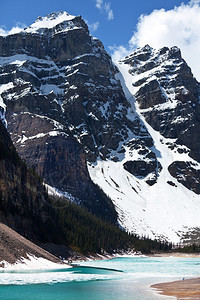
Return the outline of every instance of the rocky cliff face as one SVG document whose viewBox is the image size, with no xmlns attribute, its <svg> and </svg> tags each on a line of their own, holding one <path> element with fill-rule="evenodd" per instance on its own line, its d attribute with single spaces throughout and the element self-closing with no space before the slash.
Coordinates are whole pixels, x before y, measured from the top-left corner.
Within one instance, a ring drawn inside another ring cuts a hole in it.
<svg viewBox="0 0 200 300">
<path fill-rule="evenodd" d="M 124 59 L 123 63 L 129 66 L 129 71 L 133 78 L 132 84 L 133 88 L 133 93 L 138 104 L 140 112 L 144 117 L 147 122 L 155 130 L 159 132 L 163 137 L 174 140 L 172 141 L 168 140 L 167 144 L 170 150 L 183 154 L 183 160 L 185 160 L 184 154 L 188 154 L 190 158 L 194 160 L 193 164 L 189 162 L 175 161 L 169 168 L 170 174 L 180 182 L 199 195 L 200 183 L 199 171 L 196 169 L 197 165 L 195 161 L 200 162 L 200 94 L 200 85 L 193 76 L 191 70 L 181 56 L 180 50 L 176 47 L 169 48 L 165 47 L 157 51 L 146 45 L 145 47 L 137 50 L 132 54 Z"/>
<path fill-rule="evenodd" d="M 9 135 L 1 121 L 0 122 L 0 201 L 0 221 L 6 224 L 27 238 L 36 241 L 50 241 L 54 240 L 58 242 L 60 237 L 59 228 L 58 224 L 53 220 L 48 196 L 41 179 L 34 170 L 28 169 L 26 165 L 18 155 Z"/>
</svg>

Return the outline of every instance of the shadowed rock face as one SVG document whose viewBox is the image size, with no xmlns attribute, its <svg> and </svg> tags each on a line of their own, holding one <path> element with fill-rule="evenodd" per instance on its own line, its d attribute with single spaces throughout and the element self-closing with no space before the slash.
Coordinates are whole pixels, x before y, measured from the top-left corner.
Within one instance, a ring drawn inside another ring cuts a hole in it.
<svg viewBox="0 0 200 300">
<path fill-rule="evenodd" d="M 151 138 L 147 138 L 139 142 L 138 144 L 138 141 L 131 141 L 126 145 L 129 147 L 130 151 L 133 150 L 137 150 L 137 153 L 140 157 L 136 160 L 127 160 L 123 165 L 125 170 L 127 171 L 136 177 L 141 179 L 145 179 L 146 183 L 150 185 L 154 185 L 157 181 L 160 171 L 161 173 L 162 167 L 160 163 L 159 163 L 155 154 L 155 153 L 149 149 L 153 146 L 153 142 Z"/>
<path fill-rule="evenodd" d="M 28 259 L 28 254 L 38 257 L 42 257 L 55 262 L 60 260 L 53 256 L 24 238 L 25 237 L 34 242 L 41 245 L 57 255 L 65 255 L 65 257 L 77 254 L 70 247 L 69 235 L 75 236 L 75 232 L 79 231 L 77 223 L 73 221 L 75 215 L 77 220 L 82 219 L 81 228 L 88 228 L 88 223 L 93 222 L 98 228 L 100 222 L 107 229 L 106 224 L 101 220 L 96 219 L 93 215 L 83 210 L 79 209 L 74 205 L 70 207 L 68 202 L 55 198 L 49 198 L 42 179 L 38 175 L 34 169 L 29 169 L 26 164 L 19 156 L 3 123 L 0 120 L 0 217 L 0 259 L 10 263 L 14 263 L 24 257 Z M 94 203 L 94 213 L 108 217 L 111 222 L 115 222 L 116 215 L 110 203 L 110 209 L 107 207 L 109 203 L 106 195 L 93 184 L 87 185 L 84 181 L 85 175 L 80 171 L 78 176 L 82 176 L 82 180 L 85 185 L 85 197 L 82 201 L 88 208 L 92 206 L 94 201 L 101 199 L 98 207 Z M 66 223 L 61 214 L 66 214 Z M 15 233 L 11 228 L 17 231 Z"/>
<path fill-rule="evenodd" d="M 29 170 L 24 162 L 20 158 L 15 149 L 9 135 L 1 121 L 0 122 L 0 201 L 0 221 L 6 224 L 21 234 L 29 239 L 37 241 L 37 240 L 46 241 L 55 241 L 59 242 L 60 237 L 59 226 L 55 222 L 52 217 L 50 205 L 47 194 L 41 179 L 34 170 Z"/>
<path fill-rule="evenodd" d="M 158 176 L 159 173 L 162 169 L 161 165 L 158 161 L 157 163 L 156 157 L 153 157 L 151 160 L 147 161 L 144 160 L 130 161 L 125 162 L 124 165 L 125 170 L 126 170 L 135 176 L 139 178 L 144 178 L 151 174 L 151 177 L 146 180 L 147 184 L 151 185 L 150 186 L 156 183 Z"/>
<path fill-rule="evenodd" d="M 13 130 L 17 129 L 19 133 L 23 131 L 22 137 L 13 134 L 13 139 L 14 143 L 23 145 L 18 148 L 19 154 L 32 166 L 38 170 L 38 173 L 44 176 L 49 185 L 54 186 L 55 182 L 57 183 L 56 187 L 62 191 L 63 186 L 68 186 L 70 191 L 75 192 L 77 197 L 82 194 L 78 194 L 79 190 L 83 190 L 91 183 L 90 180 L 86 164 L 85 155 L 83 150 L 78 142 L 73 138 L 72 134 L 58 128 L 56 132 L 54 123 L 47 118 L 41 118 L 40 116 L 24 113 L 25 114 L 12 115 L 12 121 L 10 127 L 13 126 Z M 24 143 L 26 147 L 23 147 Z"/>
<path fill-rule="evenodd" d="M 168 169 L 169 169 L 170 174 L 174 177 L 181 183 L 190 190 L 191 190 L 197 194 L 200 194 L 200 171 L 199 169 L 195 169 L 195 165 L 194 165 L 190 162 L 179 161 L 175 161 L 174 163 L 170 165 Z"/>
</svg>

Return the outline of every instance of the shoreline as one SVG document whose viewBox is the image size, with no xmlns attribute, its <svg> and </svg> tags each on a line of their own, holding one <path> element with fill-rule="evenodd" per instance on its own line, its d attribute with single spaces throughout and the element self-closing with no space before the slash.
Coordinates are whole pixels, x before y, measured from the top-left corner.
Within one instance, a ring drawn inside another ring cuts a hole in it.
<svg viewBox="0 0 200 300">
<path fill-rule="evenodd" d="M 80 258 L 76 259 L 71 258 L 73 262 L 74 260 L 75 262 L 88 261 L 92 261 L 106 259 L 122 258 L 141 257 L 173 257 L 177 258 L 181 257 L 186 258 L 200 258 L 200 252 L 199 254 L 193 253 L 183 253 L 179 252 L 173 253 L 157 253 L 147 254 L 143 254 L 139 252 L 132 252 L 128 253 L 127 252 L 123 253 L 107 254 L 105 254 L 104 255 L 96 253 L 95 255 L 87 256 L 81 259 Z"/>
<path fill-rule="evenodd" d="M 187 258 L 200 258 L 200 253 L 190 253 L 174 252 L 171 252 L 167 253 L 157 253 L 149 255 L 147 255 L 145 256 L 152 257 L 177 257 L 175 258 L 180 257 L 181 259 L 181 257 L 185 258 L 189 257 Z"/>
<path fill-rule="evenodd" d="M 46 259 L 43 257 L 37 257 L 31 254 L 26 253 L 26 257 L 22 257 L 14 262 L 16 263 L 11 263 L 5 260 L 0 261 L 0 271 L 30 269 L 28 270 L 41 269 L 49 269 L 70 268 L 72 263 L 95 261 L 113 259 L 117 258 L 146 257 L 159 257 L 174 258 L 172 257 L 179 258 L 200 258 L 200 254 L 190 253 L 156 253 L 148 255 L 149 254 L 145 255 L 141 253 L 134 252 L 126 253 L 104 254 L 99 254 L 97 253 L 93 255 L 87 256 L 83 256 L 78 258 L 72 257 L 67 258 L 69 259 L 63 260 L 57 258 L 57 262 Z"/>
<path fill-rule="evenodd" d="M 158 295 L 166 296 L 171 297 L 178 300 L 200 300 L 200 278 L 194 278 L 179 280 L 148 285 L 152 291 Z M 29 270 L 33 271 L 44 270 L 61 269 L 74 268 L 67 260 L 56 263 L 40 257 L 40 258 L 27 254 L 28 257 L 21 260 L 14 264 L 4 263 L 6 264 L 4 268 L 0 268 L 0 273 L 17 271 L 25 271 Z M 120 253 L 111 255 L 109 254 L 98 254 L 85 257 L 81 259 L 73 259 L 72 264 L 76 262 L 84 262 L 114 259 L 117 258 L 136 257 L 134 258 L 147 257 L 154 257 L 179 258 L 183 257 L 196 258 L 200 258 L 200 254 L 189 253 L 158 253 L 150 255 L 142 255 L 139 253 Z"/>
<path fill-rule="evenodd" d="M 26 258 L 22 257 L 12 264 L 5 260 L 1 261 L 0 262 L 0 273 L 4 272 L 15 271 L 28 271 L 45 270 L 60 269 L 64 269 L 71 268 L 71 266 L 65 262 L 59 261 L 61 262 L 54 262 L 48 259 L 41 257 L 37 257 L 33 255 L 29 254 L 26 254 Z"/>
<path fill-rule="evenodd" d="M 22 257 L 16 260 L 15 263 L 11 263 L 5 259 L 0 261 L 0 272 L 24 270 L 38 270 L 59 269 L 72 268 L 72 264 L 74 263 L 94 261 L 105 260 L 121 257 L 139 257 L 141 256 L 135 253 L 127 254 L 128 253 L 120 254 L 96 254 L 88 256 L 84 256 L 77 258 L 72 257 L 65 260 L 62 260 L 56 257 L 57 261 L 57 262 L 41 257 L 37 257 L 34 255 L 27 253 L 26 253 L 25 257 Z"/>
<path fill-rule="evenodd" d="M 200 278 L 191 278 L 193 279 L 188 279 L 170 282 L 166 283 L 160 283 L 149 286 L 159 294 L 165 296 L 177 297 L 175 298 L 178 300 L 182 300 L 186 299 L 191 300 L 195 300 L 200 299 Z"/>
<path fill-rule="evenodd" d="M 199 277 L 195 277 L 193 278 L 185 279 L 169 282 L 160 283 L 151 285 L 150 288 L 160 295 L 173 297 L 177 299 L 178 300 L 200 300 L 200 279 Z M 153 257 L 161 257 L 190 258 L 200 258 L 200 253 L 184 253 L 178 252 L 176 253 L 159 253 L 152 256 Z"/>
</svg>

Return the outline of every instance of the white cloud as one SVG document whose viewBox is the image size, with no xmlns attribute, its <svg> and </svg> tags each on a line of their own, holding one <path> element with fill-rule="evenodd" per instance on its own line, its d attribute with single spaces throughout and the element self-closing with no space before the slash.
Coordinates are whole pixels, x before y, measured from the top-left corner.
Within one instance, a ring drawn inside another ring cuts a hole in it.
<svg viewBox="0 0 200 300">
<path fill-rule="evenodd" d="M 99 25 L 100 25 L 98 21 L 90 24 L 87 20 L 85 20 L 87 24 L 89 29 L 91 32 L 95 32 L 99 27 Z"/>
<path fill-rule="evenodd" d="M 186 4 L 182 4 L 178 7 L 167 11 L 163 9 L 155 10 L 150 14 L 140 16 L 136 31 L 129 42 L 129 46 L 125 48 L 124 46 L 115 47 L 113 54 L 114 59 L 118 57 L 122 58 L 125 52 L 127 53 L 133 51 L 137 47 L 141 47 L 147 44 L 157 49 L 166 46 L 171 47 L 176 45 L 181 49 L 182 55 L 192 69 L 193 73 L 199 81 L 200 79 L 200 0 L 193 0 Z"/>
<path fill-rule="evenodd" d="M 99 9 L 101 9 L 103 4 L 103 0 L 96 0 L 96 7 Z"/>
<path fill-rule="evenodd" d="M 119 45 L 121 46 L 109 46 L 109 50 L 111 51 L 112 55 L 112 59 L 117 62 L 118 61 L 126 56 L 131 53 L 132 49 L 129 48 L 131 47 L 127 47 L 127 49 L 125 46 Z"/>
<path fill-rule="evenodd" d="M 111 3 L 109 2 L 105 2 L 102 0 L 96 0 L 96 7 L 101 11 L 107 14 L 107 18 L 109 21 L 114 19 L 114 16 L 113 11 L 111 7 Z"/>
<path fill-rule="evenodd" d="M 113 10 L 111 8 L 111 3 L 105 3 L 104 6 L 104 8 L 107 14 L 108 20 L 113 20 L 114 18 Z"/>
</svg>

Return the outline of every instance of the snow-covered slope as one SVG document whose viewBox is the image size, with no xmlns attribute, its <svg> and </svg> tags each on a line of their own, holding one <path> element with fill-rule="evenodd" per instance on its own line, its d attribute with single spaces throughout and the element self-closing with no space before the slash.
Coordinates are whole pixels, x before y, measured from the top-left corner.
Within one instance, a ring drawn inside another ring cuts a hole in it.
<svg viewBox="0 0 200 300">
<path fill-rule="evenodd" d="M 144 178 L 135 177 L 124 169 L 124 163 L 127 161 L 138 159 L 138 152 L 130 152 L 127 148 L 124 159 L 116 163 L 109 161 L 103 161 L 99 160 L 96 164 L 89 165 L 89 169 L 91 177 L 112 199 L 118 212 L 120 225 L 130 232 L 135 232 L 140 235 L 148 236 L 152 238 L 163 238 L 178 243 L 185 234 L 200 226 L 199 220 L 200 216 L 200 196 L 189 190 L 171 176 L 168 170 L 169 165 L 178 160 L 191 161 L 199 171 L 200 164 L 189 157 L 187 153 L 180 154 L 176 148 L 172 150 L 168 148 L 168 143 L 172 144 L 175 140 L 165 138 L 158 132 L 153 129 L 145 120 L 134 97 L 135 89 L 133 85 L 134 79 L 129 70 L 129 66 L 120 62 L 117 66 L 121 73 L 117 75 L 121 82 L 128 101 L 135 107 L 135 110 L 145 125 L 154 142 L 152 149 L 161 165 L 162 169 L 158 176 L 157 183 L 151 186 L 146 183 Z"/>
</svg>

